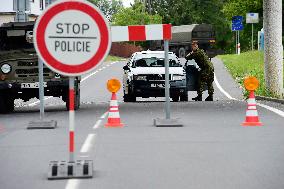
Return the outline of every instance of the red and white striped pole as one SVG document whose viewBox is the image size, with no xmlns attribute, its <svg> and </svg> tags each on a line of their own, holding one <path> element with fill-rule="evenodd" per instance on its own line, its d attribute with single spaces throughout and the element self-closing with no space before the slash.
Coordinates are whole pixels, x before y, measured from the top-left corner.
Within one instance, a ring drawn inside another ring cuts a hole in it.
<svg viewBox="0 0 284 189">
<path fill-rule="evenodd" d="M 74 162 L 74 152 L 75 148 L 74 143 L 75 135 L 74 137 L 75 131 L 75 114 L 74 107 L 75 101 L 74 103 L 75 98 L 74 83 L 74 77 L 70 77 L 69 80 L 69 162 Z"/>
</svg>

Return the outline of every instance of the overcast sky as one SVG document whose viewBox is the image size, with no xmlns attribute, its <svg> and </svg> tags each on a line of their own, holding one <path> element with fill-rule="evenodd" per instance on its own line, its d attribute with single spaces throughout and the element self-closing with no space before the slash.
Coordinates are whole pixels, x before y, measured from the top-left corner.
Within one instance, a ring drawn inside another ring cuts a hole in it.
<svg viewBox="0 0 284 189">
<path fill-rule="evenodd" d="M 131 2 L 132 4 L 134 0 L 122 0 L 123 4 L 125 7 L 129 7 L 130 5 Z"/>
<path fill-rule="evenodd" d="M 13 11 L 13 0 L 0 0 L 0 6 L 1 4 L 0 8 L 0 12 L 9 12 Z"/>
</svg>

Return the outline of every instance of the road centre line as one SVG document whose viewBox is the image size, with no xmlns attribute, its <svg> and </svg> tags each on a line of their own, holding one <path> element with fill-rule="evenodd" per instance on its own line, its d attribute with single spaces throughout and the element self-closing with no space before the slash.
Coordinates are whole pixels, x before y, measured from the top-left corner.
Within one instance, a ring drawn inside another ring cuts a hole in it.
<svg viewBox="0 0 284 189">
<path fill-rule="evenodd" d="M 83 153 L 84 153 L 88 152 L 91 146 L 92 146 L 92 142 L 95 136 L 96 135 L 92 133 L 90 134 L 89 134 L 84 143 L 82 147 L 81 148 L 80 152 Z"/>
<path fill-rule="evenodd" d="M 79 185 L 80 181 L 79 179 L 69 179 L 67 182 L 65 189 L 77 189 Z"/>
<path fill-rule="evenodd" d="M 282 116 L 280 117 L 284 117 L 284 112 L 278 109 L 274 108 L 270 106 L 259 103 L 257 103 L 257 105 L 262 107 L 272 112 L 277 113 L 275 114 Z M 228 98 L 232 100 L 242 101 L 237 99 L 236 99 L 231 96 L 230 95 L 230 94 L 225 91 L 221 86 L 218 81 L 216 76 L 214 73 L 214 81 L 219 90 Z"/>
<path fill-rule="evenodd" d="M 98 129 L 102 121 L 103 120 L 98 120 L 95 124 L 93 128 L 94 129 Z"/>
</svg>

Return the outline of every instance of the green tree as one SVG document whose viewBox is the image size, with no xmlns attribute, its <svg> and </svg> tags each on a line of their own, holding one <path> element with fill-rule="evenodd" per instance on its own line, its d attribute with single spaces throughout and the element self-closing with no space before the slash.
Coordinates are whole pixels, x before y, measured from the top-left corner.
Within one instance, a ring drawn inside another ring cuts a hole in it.
<svg viewBox="0 0 284 189">
<path fill-rule="evenodd" d="M 112 20 L 112 16 L 118 12 L 122 7 L 123 9 L 123 5 L 121 0 L 87 0 L 97 6 L 105 15 L 110 22 Z"/>
<path fill-rule="evenodd" d="M 120 9 L 117 13 L 113 15 L 112 25 L 119 25 L 123 26 L 130 25 L 137 25 L 154 24 L 158 24 L 162 23 L 162 17 L 157 14 L 152 15 L 148 14 L 145 10 L 145 6 L 142 3 L 136 2 L 132 7 Z"/>
<path fill-rule="evenodd" d="M 257 44 L 257 31 L 259 31 L 263 26 L 263 0 L 230 0 L 224 4 L 223 10 L 222 10 L 227 19 L 230 23 L 231 26 L 231 21 L 233 16 L 243 16 L 244 20 L 243 24 L 244 26 L 244 30 L 240 32 L 240 40 L 242 52 L 243 51 L 251 50 L 251 33 L 252 29 L 251 28 L 251 24 L 246 24 L 246 14 L 251 12 L 252 13 L 259 13 L 259 22 L 258 24 L 254 24 L 254 50 Z M 235 47 L 235 43 L 232 42 L 231 47 L 233 51 Z M 235 40 L 233 31 L 232 33 L 231 31 L 232 39 Z"/>
<path fill-rule="evenodd" d="M 229 32 L 230 28 L 229 22 L 225 18 L 223 11 L 222 13 L 223 5 L 227 0 L 168 0 L 151 0 L 151 12 L 161 15 L 163 19 L 163 23 L 170 23 L 173 25 L 178 25 L 199 24 L 204 23 L 211 24 L 215 27 L 217 42 L 217 47 L 223 49 L 230 44 L 230 38 L 231 36 Z"/>
</svg>

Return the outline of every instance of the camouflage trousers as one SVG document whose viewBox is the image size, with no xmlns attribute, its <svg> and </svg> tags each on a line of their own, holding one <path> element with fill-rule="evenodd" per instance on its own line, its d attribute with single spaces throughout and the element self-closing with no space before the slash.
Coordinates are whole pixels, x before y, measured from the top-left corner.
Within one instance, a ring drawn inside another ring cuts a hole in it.
<svg viewBox="0 0 284 189">
<path fill-rule="evenodd" d="M 213 95 L 214 93 L 213 80 L 214 82 L 214 72 L 201 72 L 199 75 L 198 81 L 197 84 L 198 84 L 197 89 L 197 93 L 198 95 L 202 95 L 203 92 L 206 86 L 207 86 L 208 92 L 209 95 Z"/>
</svg>

